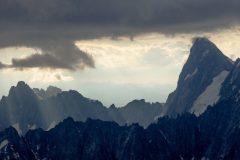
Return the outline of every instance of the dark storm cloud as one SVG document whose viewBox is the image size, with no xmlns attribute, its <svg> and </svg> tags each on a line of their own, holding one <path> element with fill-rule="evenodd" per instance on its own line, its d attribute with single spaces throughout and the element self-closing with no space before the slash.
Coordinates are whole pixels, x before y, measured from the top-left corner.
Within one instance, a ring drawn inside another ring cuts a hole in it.
<svg viewBox="0 0 240 160">
<path fill-rule="evenodd" d="M 75 69 L 67 64 L 66 64 L 57 58 L 49 54 L 34 54 L 22 59 L 12 59 L 12 67 L 21 68 L 31 68 L 36 66 L 44 68 L 44 67 L 55 68 L 73 69 Z"/>
<path fill-rule="evenodd" d="M 57 37 L 51 38 L 47 36 L 43 38 L 40 35 L 35 38 L 35 34 L 37 31 L 33 33 L 23 31 L 22 33 L 28 35 L 33 35 L 33 38 L 30 38 L 22 36 L 16 37 L 9 34 L 5 37 L 9 41 L 0 38 L 0 48 L 15 46 L 24 46 L 34 48 L 38 53 L 33 54 L 29 56 L 19 59 L 13 58 L 12 60 L 12 64 L 0 66 L 0 68 L 17 68 L 21 69 L 34 68 L 42 68 L 61 69 L 65 69 L 74 71 L 77 70 L 81 70 L 87 67 L 94 68 L 95 66 L 92 56 L 87 53 L 82 51 L 75 45 L 73 40 L 59 40 Z"/>
<path fill-rule="evenodd" d="M 115 37 L 120 36 L 127 36 L 131 37 L 140 34 L 150 32 L 161 32 L 167 34 L 184 33 L 189 32 L 208 31 L 230 27 L 239 24 L 240 10 L 239 11 L 240 0 L 40 0 L 0 0 L 0 48 L 15 46 L 25 46 L 41 50 L 41 55 L 34 55 L 21 59 L 13 59 L 12 66 L 21 68 L 36 67 L 64 68 L 73 70 L 82 69 L 86 67 L 94 67 L 94 63 L 93 58 L 86 53 L 80 50 L 75 46 L 74 42 L 78 40 L 85 39 L 97 38 L 105 36 Z"/>
<path fill-rule="evenodd" d="M 50 24 L 68 24 L 92 26 L 94 25 L 99 26 L 107 26 L 136 27 L 140 30 L 144 28 L 148 29 L 152 28 L 159 27 L 167 32 L 177 32 L 179 26 L 183 31 L 185 27 L 190 27 L 194 30 L 205 25 L 206 29 L 213 27 L 220 27 L 224 24 L 226 25 L 230 22 L 234 23 L 238 21 L 240 13 L 239 9 L 240 3 L 238 0 L 179 0 L 102 0 L 43 0 L 39 1 L 35 0 L 0 0 L 0 18 L 2 22 L 6 22 L 35 24 L 39 24 L 48 26 Z"/>
<path fill-rule="evenodd" d="M 8 67 L 4 64 L 0 62 L 0 70 L 5 68 Z"/>
<path fill-rule="evenodd" d="M 91 56 L 87 54 L 87 53 L 80 50 L 75 46 L 73 42 L 63 41 L 58 40 L 53 42 L 49 41 L 42 42 L 40 41 L 29 43 L 24 43 L 13 45 L 16 46 L 25 46 L 29 47 L 36 48 L 36 50 L 40 50 L 41 53 L 32 54 L 32 55 L 22 58 L 18 59 L 14 58 L 12 60 L 12 64 L 10 65 L 5 65 L 1 63 L 0 64 L 0 68 L 19 68 L 21 69 L 38 67 L 41 68 L 47 68 L 56 69 L 58 68 L 72 70 L 83 69 L 86 67 L 94 67 L 94 62 Z"/>
</svg>

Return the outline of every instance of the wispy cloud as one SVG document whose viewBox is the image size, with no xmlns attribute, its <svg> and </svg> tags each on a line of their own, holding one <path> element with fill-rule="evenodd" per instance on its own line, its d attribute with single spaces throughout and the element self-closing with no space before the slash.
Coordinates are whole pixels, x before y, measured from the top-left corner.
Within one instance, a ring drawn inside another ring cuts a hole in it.
<svg viewBox="0 0 240 160">
<path fill-rule="evenodd" d="M 37 72 L 36 71 L 38 71 L 38 69 L 34 69 L 35 71 L 35 73 L 33 71 L 33 74 L 29 81 L 31 83 L 40 83 L 38 82 L 45 83 L 55 83 L 61 81 L 61 82 L 66 81 L 72 81 L 75 79 L 72 76 L 66 75 L 60 70 L 58 69 L 54 71 L 49 70 L 45 70 L 41 72 Z"/>
</svg>

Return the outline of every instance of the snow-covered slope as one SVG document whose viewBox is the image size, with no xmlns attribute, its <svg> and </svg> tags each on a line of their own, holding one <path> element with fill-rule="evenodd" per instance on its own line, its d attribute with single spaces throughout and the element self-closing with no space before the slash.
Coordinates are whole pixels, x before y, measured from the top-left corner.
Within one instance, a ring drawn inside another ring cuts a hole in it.
<svg viewBox="0 0 240 160">
<path fill-rule="evenodd" d="M 14 128 L 15 128 L 19 135 L 22 135 L 22 131 L 19 123 L 16 123 L 11 126 Z"/>
<path fill-rule="evenodd" d="M 190 110 L 190 112 L 194 113 L 195 115 L 199 115 L 203 113 L 207 108 L 209 105 L 213 105 L 219 100 L 220 96 L 219 94 L 222 86 L 223 81 L 225 80 L 229 72 L 227 71 L 222 71 L 220 74 L 215 77 L 214 77 L 212 82 L 205 90 L 197 99 L 193 104 L 193 106 Z"/>
<path fill-rule="evenodd" d="M 0 144 L 0 150 L 4 147 L 9 143 L 8 140 L 3 140 Z"/>
</svg>

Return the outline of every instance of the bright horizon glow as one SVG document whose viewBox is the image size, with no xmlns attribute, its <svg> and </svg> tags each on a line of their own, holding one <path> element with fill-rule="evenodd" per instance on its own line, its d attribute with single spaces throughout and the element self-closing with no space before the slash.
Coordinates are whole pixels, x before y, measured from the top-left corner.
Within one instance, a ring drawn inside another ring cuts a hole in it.
<svg viewBox="0 0 240 160">
<path fill-rule="evenodd" d="M 199 35 L 209 37 L 220 49 L 225 54 L 234 60 L 240 56 L 240 33 L 239 28 L 234 28 L 210 33 L 188 34 L 180 34 L 172 36 L 167 36 L 157 33 L 145 34 L 130 39 L 126 37 L 121 37 L 114 39 L 108 37 L 97 39 L 76 41 L 76 44 L 81 50 L 86 51 L 93 56 L 96 65 L 96 69 L 86 69 L 82 71 L 68 71 L 60 69 L 55 70 L 34 68 L 25 70 L 17 70 L 11 69 L 1 70 L 1 80 L 0 95 L 7 95 L 11 86 L 15 85 L 18 81 L 22 80 L 29 84 L 32 88 L 45 88 L 50 85 L 56 86 L 65 90 L 73 89 L 78 91 L 86 97 L 100 100 L 104 105 L 109 106 L 113 103 L 117 106 L 122 106 L 135 99 L 144 99 L 151 102 L 165 102 L 167 95 L 175 89 L 178 77 L 184 63 L 188 56 L 192 38 Z M 36 49 L 23 47 L 0 49 L 0 60 L 5 63 L 10 63 L 12 57 L 19 58 L 38 52 Z"/>
</svg>

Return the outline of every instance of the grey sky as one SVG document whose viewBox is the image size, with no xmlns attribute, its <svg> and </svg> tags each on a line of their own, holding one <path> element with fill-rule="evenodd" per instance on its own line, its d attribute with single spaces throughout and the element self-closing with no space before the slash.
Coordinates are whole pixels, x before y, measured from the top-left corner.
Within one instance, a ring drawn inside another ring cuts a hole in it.
<svg viewBox="0 0 240 160">
<path fill-rule="evenodd" d="M 23 59 L 14 59 L 13 63 L 10 67 L 25 69 L 30 67 L 49 68 L 63 68 L 73 70 L 83 69 L 86 67 L 94 67 L 94 59 L 86 53 L 76 48 L 74 44 L 75 41 L 90 38 L 98 38 L 104 36 L 134 36 L 140 34 L 151 32 L 160 32 L 168 34 L 172 34 L 201 31 L 208 31 L 230 27 L 239 23 L 240 9 L 239 11 L 240 1 L 236 0 L 200 0 L 160 0 L 94 0 L 43 0 L 39 1 L 35 0 L 0 0 L 0 47 L 25 46 L 39 49 L 41 53 L 37 55 L 32 55 Z M 50 60 L 45 60 L 47 56 Z"/>
<path fill-rule="evenodd" d="M 202 35 L 210 36 L 216 42 L 227 52 L 226 54 L 233 57 L 237 56 L 239 36 L 239 29 L 234 29 L 239 27 L 240 19 L 239 0 L 40 0 L 0 0 L 0 71 L 3 76 L 8 76 L 12 77 L 12 82 L 8 82 L 7 78 L 0 80 L 4 85 L 1 89 L 6 93 L 9 87 L 19 80 L 25 80 L 33 85 L 33 87 L 38 87 L 37 85 L 44 87 L 50 83 L 62 86 L 64 88 L 72 88 L 83 89 L 89 97 L 105 99 L 101 94 L 97 95 L 92 86 L 103 85 L 101 88 L 106 88 L 108 92 L 114 92 L 114 88 L 120 89 L 121 96 L 132 98 L 154 97 L 148 100 L 164 100 L 169 92 L 174 89 L 176 80 L 190 47 L 192 37 Z M 133 83 L 137 83 L 135 92 L 131 92 L 131 96 L 126 95 L 122 87 L 124 83 L 132 86 L 127 88 L 133 88 Z M 159 97 L 153 89 L 156 86 L 166 86 L 163 91 L 158 90 Z M 75 84 L 71 85 L 64 83 L 54 83 L 59 80 L 64 81 Z M 227 34 L 231 44 L 223 43 Z M 121 40 L 122 37 L 127 37 L 132 40 Z M 113 102 L 108 98 L 107 103 Z M 87 83 L 88 87 L 81 87 Z M 21 79 L 19 75 L 25 75 Z M 149 37 L 152 33 L 154 38 Z M 146 75 L 144 79 L 140 77 Z M 138 96 L 133 95 L 138 92 Z M 161 81 L 160 85 L 157 80 Z M 34 75 L 37 71 L 38 75 Z M 148 95 L 144 94 L 144 90 Z M 164 91 L 164 95 L 160 94 Z M 151 72 L 156 74 L 149 74 Z"/>
</svg>

